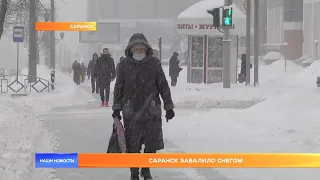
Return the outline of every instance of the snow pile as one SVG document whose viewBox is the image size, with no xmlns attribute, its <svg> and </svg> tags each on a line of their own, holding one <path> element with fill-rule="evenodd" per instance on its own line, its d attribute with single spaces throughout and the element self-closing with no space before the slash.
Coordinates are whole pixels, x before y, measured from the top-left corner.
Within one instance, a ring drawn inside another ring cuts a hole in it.
<svg viewBox="0 0 320 180">
<path fill-rule="evenodd" d="M 280 52 L 274 51 L 272 51 L 268 53 L 263 59 L 264 60 L 277 60 L 284 59 L 284 57 Z"/>
<path fill-rule="evenodd" d="M 288 59 L 285 63 L 285 60 L 279 60 L 269 65 L 261 66 L 260 65 L 259 74 L 259 81 L 260 85 L 271 84 L 274 88 L 275 86 L 274 85 L 275 83 L 279 85 L 282 83 L 284 78 L 291 77 L 291 75 L 296 74 L 304 69 L 300 66 L 289 60 Z M 251 76 L 253 80 L 254 75 L 254 71 L 252 69 L 251 72 Z M 286 70 L 285 68 L 286 65 Z"/>
<path fill-rule="evenodd" d="M 303 61 L 302 62 L 302 63 L 307 64 L 311 64 L 315 61 L 311 58 L 309 58 Z"/>
<path fill-rule="evenodd" d="M 1 179 L 16 180 L 26 179 L 30 180 L 37 179 L 44 179 L 49 180 L 54 178 L 53 171 L 49 169 L 43 170 L 34 170 L 34 152 L 52 152 L 53 150 L 58 144 L 54 137 L 43 125 L 43 121 L 36 116 L 42 113 L 45 113 L 53 107 L 61 107 L 80 104 L 96 100 L 84 90 L 75 84 L 69 76 L 57 71 L 56 72 L 56 81 L 54 91 L 38 93 L 30 93 L 28 97 L 23 97 L 12 100 L 10 97 L 2 96 L 0 100 L 0 133 L 0 169 Z M 44 66 L 38 65 L 37 67 L 38 77 L 45 79 L 50 80 L 50 70 Z M 21 74 L 28 74 L 28 69 L 23 69 Z"/>
<path fill-rule="evenodd" d="M 285 78 L 283 82 L 283 84 L 287 85 L 292 85 L 300 87 L 306 86 L 310 85 L 315 86 L 317 77 L 320 76 L 320 63 L 318 60 L 311 65 L 310 66 L 303 69 L 303 71 L 301 71 L 298 73 L 294 74 L 291 76 Z M 302 85 L 304 86 L 301 86 Z"/>
<path fill-rule="evenodd" d="M 208 108 L 206 109 L 215 108 L 245 108 L 249 107 L 266 99 L 272 94 L 275 93 L 271 90 L 267 90 L 265 91 L 258 88 L 248 88 L 243 84 L 232 84 L 232 88 L 228 89 L 222 89 L 222 83 L 204 84 L 187 83 L 187 67 L 183 67 L 184 68 L 180 73 L 178 78 L 178 82 L 176 87 L 171 87 L 172 96 L 174 101 L 177 108 Z M 169 66 L 163 66 L 163 69 L 166 75 L 169 85 L 171 82 L 169 75 Z"/>
<path fill-rule="evenodd" d="M 237 152 L 241 153 L 270 153 L 274 152 L 279 153 L 316 153 L 320 151 L 320 131 L 319 111 L 320 97 L 316 90 L 315 79 L 320 73 L 320 63 L 316 62 L 311 66 L 303 70 L 296 68 L 293 63 L 289 65 L 287 74 L 281 73 L 284 69 L 283 60 L 271 65 L 260 71 L 261 77 L 266 76 L 274 81 L 269 83 L 269 88 L 260 88 L 262 95 L 264 90 L 272 89 L 280 89 L 279 93 L 271 95 L 268 99 L 250 108 L 242 110 L 237 109 L 212 109 L 210 112 L 206 111 L 197 111 L 192 115 L 183 116 L 179 115 L 169 123 L 164 123 L 164 136 L 187 152 L 194 153 L 233 153 Z M 217 169 L 223 175 L 233 180 L 268 180 L 272 179 L 309 180 L 316 180 L 320 175 L 320 171 L 313 169 Z M 251 94 L 249 87 L 247 92 L 243 91 L 237 92 Z M 274 77 L 268 77 L 269 73 L 275 73 Z M 287 87 L 295 87 L 288 91 Z M 216 90 L 212 90 L 212 95 L 215 91 Z M 279 87 L 280 84 L 284 85 Z"/>
<path fill-rule="evenodd" d="M 55 76 L 56 74 L 55 83 L 55 89 L 50 91 L 49 93 L 45 92 L 39 93 L 31 93 L 28 97 L 18 99 L 27 105 L 36 107 L 37 111 L 44 112 L 52 108 L 57 107 L 64 107 L 73 105 L 77 105 L 87 103 L 96 100 L 92 95 L 88 93 L 82 88 L 76 85 L 73 81 L 71 77 L 55 69 Z M 38 65 L 37 68 L 38 77 L 45 79 L 50 80 L 50 70 L 46 66 Z M 23 69 L 22 72 L 24 74 L 28 74 L 28 69 Z"/>
<path fill-rule="evenodd" d="M 42 125 L 41 121 L 27 106 L 21 105 L 8 98 L 1 97 L 0 100 L 0 150 L 0 169 L 1 179 L 12 180 L 24 180 L 43 179 L 49 180 L 54 177 L 49 176 L 53 171 L 48 169 L 46 170 L 34 170 L 34 152 L 51 152 L 54 147 L 55 140 Z"/>
</svg>

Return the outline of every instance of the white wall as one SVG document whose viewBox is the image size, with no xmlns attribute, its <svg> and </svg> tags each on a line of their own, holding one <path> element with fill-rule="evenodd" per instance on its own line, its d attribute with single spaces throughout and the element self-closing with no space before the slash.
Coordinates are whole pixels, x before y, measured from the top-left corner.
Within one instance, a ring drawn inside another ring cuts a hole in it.
<svg viewBox="0 0 320 180">
<path fill-rule="evenodd" d="M 315 59 L 316 53 L 316 47 L 314 41 L 316 40 L 320 40 L 320 1 L 315 1 L 311 2 L 304 3 L 304 8 L 303 31 L 304 37 L 303 50 L 303 54 L 304 58 L 310 58 Z M 320 56 L 320 55 L 319 51 L 318 54 L 318 60 Z M 320 50 L 318 47 L 318 51 Z"/>
<path fill-rule="evenodd" d="M 284 39 L 283 32 L 283 7 L 276 7 L 274 8 L 268 8 L 267 13 L 267 43 L 270 44 L 280 44 L 284 43 L 283 40 Z"/>
</svg>

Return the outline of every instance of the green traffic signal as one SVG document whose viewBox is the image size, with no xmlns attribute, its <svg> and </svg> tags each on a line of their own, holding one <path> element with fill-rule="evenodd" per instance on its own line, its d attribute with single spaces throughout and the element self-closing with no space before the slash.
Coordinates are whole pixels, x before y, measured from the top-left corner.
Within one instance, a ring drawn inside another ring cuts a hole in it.
<svg viewBox="0 0 320 180">
<path fill-rule="evenodd" d="M 231 26 L 231 19 L 229 18 L 224 18 L 224 25 L 227 26 Z"/>
<path fill-rule="evenodd" d="M 232 8 L 228 8 L 230 9 L 224 9 L 223 14 L 223 25 L 226 26 L 232 26 Z"/>
<path fill-rule="evenodd" d="M 228 9 L 228 15 L 231 16 L 232 14 L 232 9 Z"/>
</svg>

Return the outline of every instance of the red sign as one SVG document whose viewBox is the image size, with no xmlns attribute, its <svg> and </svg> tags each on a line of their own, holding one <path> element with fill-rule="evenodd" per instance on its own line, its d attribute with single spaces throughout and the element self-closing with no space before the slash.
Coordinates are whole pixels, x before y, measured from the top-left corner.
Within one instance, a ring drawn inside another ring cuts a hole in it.
<svg viewBox="0 0 320 180">
<path fill-rule="evenodd" d="M 211 24 L 178 24 L 177 27 L 179 29 L 197 29 L 201 30 L 212 29 L 223 29 L 223 27 L 215 28 L 217 27 L 215 27 Z M 230 29 L 235 29 L 235 28 L 234 24 Z"/>
</svg>

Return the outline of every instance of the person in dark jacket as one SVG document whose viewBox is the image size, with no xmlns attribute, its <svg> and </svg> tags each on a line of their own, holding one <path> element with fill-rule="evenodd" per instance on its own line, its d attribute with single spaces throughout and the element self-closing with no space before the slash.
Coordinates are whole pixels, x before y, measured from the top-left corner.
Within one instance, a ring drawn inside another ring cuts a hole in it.
<svg viewBox="0 0 320 180">
<path fill-rule="evenodd" d="M 89 79 L 91 78 L 92 92 L 93 93 L 95 93 L 96 90 L 96 93 L 99 93 L 99 85 L 96 78 L 93 77 L 94 72 L 95 70 L 95 66 L 98 60 L 98 58 L 99 58 L 97 53 L 94 53 L 93 55 L 93 59 L 89 62 L 87 70 L 87 74 Z"/>
<path fill-rule="evenodd" d="M 100 93 L 101 101 L 101 106 L 105 106 L 107 107 L 109 106 L 108 101 L 109 101 L 110 89 L 110 84 L 113 79 L 114 81 L 115 75 L 116 77 L 115 70 L 115 66 L 114 61 L 109 52 L 109 50 L 108 48 L 104 48 L 103 51 L 103 55 L 101 56 L 96 64 L 94 74 L 93 76 L 95 79 L 96 77 L 99 84 Z"/>
<path fill-rule="evenodd" d="M 72 64 L 73 76 L 74 82 L 78 85 L 80 85 L 80 70 L 81 72 L 80 67 L 80 63 L 79 63 L 76 61 L 78 60 L 74 61 L 73 66 Z"/>
<path fill-rule="evenodd" d="M 181 70 L 183 69 L 179 67 L 180 60 L 179 62 L 178 57 L 178 53 L 176 52 L 175 51 L 169 61 L 169 75 L 171 78 L 171 86 L 175 87 L 177 83 L 177 79 Z"/>
<path fill-rule="evenodd" d="M 82 62 L 80 67 L 81 79 L 81 83 L 84 83 L 86 74 L 86 67 L 84 63 L 85 62 Z"/>
<path fill-rule="evenodd" d="M 142 144 L 145 145 L 144 153 L 153 153 L 164 148 L 164 145 L 162 129 L 162 118 L 161 101 L 159 95 L 162 97 L 167 120 L 172 119 L 175 115 L 174 110 L 174 105 L 171 96 L 171 92 L 159 59 L 152 56 L 152 49 L 147 40 L 143 34 L 137 33 L 132 36 L 125 51 L 126 58 L 120 62 L 114 89 L 114 100 L 112 108 L 114 112 L 112 115 L 116 124 L 122 118 L 120 112 L 122 111 L 128 153 L 140 153 Z M 144 166 L 141 170 L 140 175 L 146 180 L 152 180 L 150 169 Z M 131 180 L 139 180 L 139 168 L 133 167 L 130 168 L 131 174 Z"/>
<path fill-rule="evenodd" d="M 121 56 L 119 62 L 116 67 L 116 73 L 117 75 L 117 70 L 118 72 L 120 62 L 124 60 L 124 58 L 125 57 Z"/>
<path fill-rule="evenodd" d="M 240 83 L 243 83 L 246 79 L 246 54 L 242 54 L 241 57 L 241 68 L 239 76 L 239 78 L 238 78 Z M 250 69 L 252 68 L 252 64 L 250 62 Z"/>
</svg>

